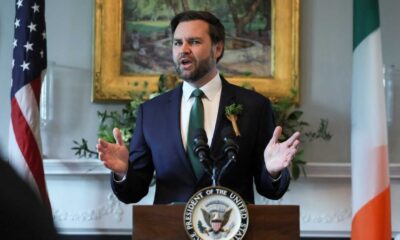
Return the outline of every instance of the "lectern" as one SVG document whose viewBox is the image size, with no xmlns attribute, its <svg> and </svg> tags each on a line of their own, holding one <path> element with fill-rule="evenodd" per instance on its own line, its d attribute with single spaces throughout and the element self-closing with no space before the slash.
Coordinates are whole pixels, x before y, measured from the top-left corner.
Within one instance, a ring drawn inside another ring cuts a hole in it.
<svg viewBox="0 0 400 240">
<path fill-rule="evenodd" d="M 249 226 L 245 238 L 245 240 L 298 240 L 300 239 L 299 214 L 299 206 L 289 205 L 248 205 L 249 217 Z M 133 208 L 133 229 L 132 240 L 156 239 L 171 240 L 180 240 L 189 239 L 184 229 L 183 220 L 184 205 L 135 205 Z"/>
</svg>

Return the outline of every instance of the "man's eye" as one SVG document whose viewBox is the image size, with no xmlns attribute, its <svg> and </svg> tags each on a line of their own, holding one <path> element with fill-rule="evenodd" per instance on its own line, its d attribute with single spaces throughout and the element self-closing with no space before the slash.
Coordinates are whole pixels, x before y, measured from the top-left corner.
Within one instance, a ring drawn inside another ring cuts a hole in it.
<svg viewBox="0 0 400 240">
<path fill-rule="evenodd" d="M 200 44 L 200 41 L 196 40 L 192 40 L 190 43 L 192 44 L 190 45 L 196 45 Z"/>
<path fill-rule="evenodd" d="M 172 45 L 177 46 L 181 46 L 182 44 L 182 43 L 177 41 L 172 43 L 174 44 Z"/>
</svg>

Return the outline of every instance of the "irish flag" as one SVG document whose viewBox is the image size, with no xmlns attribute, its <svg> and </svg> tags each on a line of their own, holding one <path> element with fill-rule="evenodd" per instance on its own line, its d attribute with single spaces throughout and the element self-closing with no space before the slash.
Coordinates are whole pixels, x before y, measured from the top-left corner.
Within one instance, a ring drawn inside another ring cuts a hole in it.
<svg viewBox="0 0 400 240">
<path fill-rule="evenodd" d="M 353 65 L 352 88 L 352 104 L 351 109 L 352 115 L 351 150 L 352 172 L 352 205 L 353 211 L 351 235 L 351 240 L 391 240 L 390 186 L 388 168 L 388 147 L 386 117 L 383 78 L 383 70 L 378 0 L 354 0 L 353 25 Z"/>
</svg>

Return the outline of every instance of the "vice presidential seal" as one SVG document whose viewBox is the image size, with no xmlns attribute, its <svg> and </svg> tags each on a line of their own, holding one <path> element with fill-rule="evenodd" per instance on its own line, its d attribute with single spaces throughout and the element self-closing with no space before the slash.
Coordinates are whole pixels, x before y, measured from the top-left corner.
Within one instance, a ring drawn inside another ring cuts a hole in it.
<svg viewBox="0 0 400 240">
<path fill-rule="evenodd" d="M 184 213 L 184 225 L 187 235 L 192 239 L 198 240 L 202 239 L 206 240 L 210 239 L 217 240 L 233 239 L 238 240 L 243 238 L 248 228 L 249 218 L 248 210 L 244 201 L 239 195 L 230 189 L 219 186 L 205 188 L 194 194 L 186 205 Z"/>
</svg>

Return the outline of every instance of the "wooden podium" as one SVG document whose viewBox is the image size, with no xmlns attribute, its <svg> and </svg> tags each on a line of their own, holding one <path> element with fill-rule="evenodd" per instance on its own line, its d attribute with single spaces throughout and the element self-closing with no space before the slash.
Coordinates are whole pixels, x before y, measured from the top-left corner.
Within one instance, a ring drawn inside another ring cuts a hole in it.
<svg viewBox="0 0 400 240">
<path fill-rule="evenodd" d="M 244 240 L 300 240 L 299 215 L 299 206 L 279 205 L 248 205 L 249 217 L 249 226 Z M 184 229 L 183 220 L 184 205 L 159 205 L 147 206 L 135 205 L 133 208 L 133 231 L 132 240 L 158 239 L 169 240 L 180 240 L 189 239 Z"/>
</svg>

